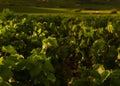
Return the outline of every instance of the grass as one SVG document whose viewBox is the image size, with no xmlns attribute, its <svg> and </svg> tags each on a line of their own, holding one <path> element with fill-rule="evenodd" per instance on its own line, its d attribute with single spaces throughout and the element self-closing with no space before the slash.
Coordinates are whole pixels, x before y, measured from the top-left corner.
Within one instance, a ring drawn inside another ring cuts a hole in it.
<svg viewBox="0 0 120 86">
<path fill-rule="evenodd" d="M 58 14 L 67 15 L 75 15 L 90 14 L 108 14 L 112 11 L 110 10 L 117 7 L 115 7 L 115 5 L 110 5 L 106 4 L 108 5 L 99 4 L 95 5 L 97 4 L 81 4 L 78 6 L 76 6 L 76 2 L 74 2 L 78 0 L 73 0 L 75 1 L 71 0 L 67 1 L 61 0 L 53 0 L 45 4 L 46 3 L 41 3 L 39 1 L 35 0 L 0 0 L 0 11 L 1 13 L 3 9 L 7 8 L 14 12 L 18 14 L 39 14 L 44 15 L 42 14 L 47 15 L 47 14 L 51 15 L 49 14 L 54 15 Z M 82 9 L 82 11 L 78 12 L 76 12 L 74 11 L 78 9 Z M 119 6 L 117 5 L 116 5 L 118 8 L 116 9 L 120 8 L 120 4 Z M 119 11 L 118 14 L 120 13 Z M 37 3 L 38 1 L 39 3 Z M 49 8 L 50 7 L 52 8 Z"/>
<path fill-rule="evenodd" d="M 0 12 L 4 11 L 2 10 L 7 8 L 10 9 L 12 11 L 14 11 L 16 13 L 77 13 L 75 11 L 81 9 L 79 8 L 51 8 L 41 7 L 27 6 L 7 6 L 3 7 L 5 6 L 0 6 Z M 84 9 L 86 10 L 83 9 L 79 12 L 78 13 L 96 13 L 94 12 L 99 13 L 106 13 L 104 14 L 109 13 L 111 13 L 109 12 L 113 9 L 107 10 L 88 10 Z"/>
<path fill-rule="evenodd" d="M 117 8 L 111 5 L 103 5 L 105 4 L 101 5 L 97 4 L 98 5 L 94 4 L 84 4 L 82 5 L 81 5 L 78 7 L 83 9 L 90 10 L 109 10 L 115 8 Z"/>
<path fill-rule="evenodd" d="M 64 9 L 54 8 L 47 8 L 39 7 L 25 6 L 8 6 L 4 7 L 0 6 L 0 12 L 2 12 L 2 10 L 7 8 L 15 12 L 16 13 L 63 13 L 68 12 L 68 9 Z"/>
<path fill-rule="evenodd" d="M 17 14 L 22 14 L 37 15 L 55 15 L 70 16 L 74 16 L 85 15 L 89 15 L 87 14 L 91 15 L 95 14 L 94 15 L 98 14 L 96 15 L 101 15 L 102 13 L 102 15 L 106 14 L 110 15 L 111 9 L 109 10 L 84 10 L 84 9 L 79 12 L 74 12 L 77 10 L 81 8 L 52 8 L 42 7 L 28 6 L 6 6 L 0 5 L 0 13 L 1 11 L 2 13 L 3 9 L 7 8 L 16 13 Z M 119 10 L 117 14 L 120 14 Z"/>
</svg>

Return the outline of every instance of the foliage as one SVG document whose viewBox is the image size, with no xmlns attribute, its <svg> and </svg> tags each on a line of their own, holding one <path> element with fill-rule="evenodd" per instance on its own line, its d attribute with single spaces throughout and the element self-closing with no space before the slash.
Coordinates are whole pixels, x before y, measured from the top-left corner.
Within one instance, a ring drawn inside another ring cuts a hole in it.
<svg viewBox="0 0 120 86">
<path fill-rule="evenodd" d="M 120 77 L 119 70 L 120 64 L 119 60 L 120 52 L 120 29 L 119 31 L 120 20 L 119 16 L 85 16 L 75 17 L 53 16 L 38 16 L 18 15 L 14 15 L 11 17 L 5 17 L 0 19 L 0 76 L 0 85 L 3 86 L 65 86 L 69 85 L 76 86 L 111 86 L 115 85 L 118 86 L 120 85 L 119 80 L 119 75 Z M 6 16 L 3 13 L 2 16 Z"/>
<path fill-rule="evenodd" d="M 14 14 L 10 9 L 6 8 L 7 9 L 3 9 L 2 13 L 1 16 L 2 14 L 1 19 L 5 20 L 9 19 L 14 16 Z"/>
</svg>

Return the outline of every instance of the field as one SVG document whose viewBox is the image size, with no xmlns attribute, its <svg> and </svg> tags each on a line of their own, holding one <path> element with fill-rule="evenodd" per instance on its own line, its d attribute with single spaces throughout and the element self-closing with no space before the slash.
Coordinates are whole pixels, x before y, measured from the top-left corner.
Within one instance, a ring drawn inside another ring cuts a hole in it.
<svg viewBox="0 0 120 86">
<path fill-rule="evenodd" d="M 53 0 L 48 1 L 50 2 L 43 2 L 39 0 L 14 0 L 15 1 L 11 0 L 9 0 L 3 1 L 5 0 L 0 0 L 0 12 L 4 11 L 2 10 L 7 8 L 15 12 L 16 13 L 23 13 L 21 14 L 25 13 L 32 14 L 32 13 L 37 14 L 42 14 L 49 13 L 53 14 L 54 13 L 59 13 L 57 14 L 62 13 L 73 14 L 77 12 L 78 13 L 84 13 L 82 14 L 89 13 L 96 13 L 96 11 L 101 11 L 99 12 L 104 14 L 109 13 L 114 9 L 116 9 L 118 12 L 119 13 L 120 4 L 119 6 L 120 1 L 116 0 L 118 2 L 113 1 L 115 2 L 111 1 L 112 4 L 99 4 L 89 3 L 91 4 L 87 3 L 83 4 L 77 3 L 77 0 L 70 0 L 68 1 L 64 0 L 64 3 L 63 0 L 57 0 L 59 1 Z M 98 12 L 97 12 L 98 14 L 100 13 Z"/>
<path fill-rule="evenodd" d="M 99 15 L 97 16 L 102 15 L 100 16 L 104 15 L 109 16 L 110 15 L 114 15 L 112 16 L 117 15 L 119 15 L 120 13 L 120 11 L 116 9 L 104 10 L 82 10 L 78 8 L 51 8 L 37 7 L 31 7 L 27 6 L 19 7 L 14 6 L 16 7 L 12 6 L 14 7 L 9 6 L 8 7 L 1 9 L 3 8 L 0 8 L 1 12 L 1 13 L 5 10 L 7 9 L 8 10 L 12 11 L 16 14 L 21 15 L 25 15 L 23 14 L 28 15 L 41 15 L 56 16 L 58 15 L 63 16 L 72 16 L 70 17 L 75 16 L 79 16 L 84 15 L 88 16 L 91 15 L 96 16 Z M 17 9 L 14 9 L 15 8 Z"/>
<path fill-rule="evenodd" d="M 6 0 L 6 3 L 4 0 L 0 0 L 0 60 L 0 86 L 120 86 L 120 26 L 120 16 L 119 5 L 114 6 L 112 5 L 105 5 L 85 4 L 75 7 L 75 1 L 73 4 L 73 0 L 67 3 L 67 1 L 63 3 L 62 0 L 51 0 L 54 2 L 44 3 L 39 3 L 38 5 L 39 0 Z"/>
<path fill-rule="evenodd" d="M 52 13 L 56 15 L 30 15 L 24 14 L 26 15 L 18 14 L 14 13 L 7 9 L 4 9 L 0 16 L 0 86 L 81 86 L 120 86 L 119 80 L 120 74 L 120 44 L 120 15 L 112 14 L 108 13 L 100 14 L 98 12 L 94 14 L 94 10 L 84 14 L 76 13 L 71 16 L 70 14 L 65 16 L 66 12 L 60 15 L 55 13 Z M 65 11 L 67 10 L 60 9 L 59 10 Z M 54 10 L 58 10 L 55 7 Z M 43 8 L 46 10 L 48 8 Z"/>
</svg>

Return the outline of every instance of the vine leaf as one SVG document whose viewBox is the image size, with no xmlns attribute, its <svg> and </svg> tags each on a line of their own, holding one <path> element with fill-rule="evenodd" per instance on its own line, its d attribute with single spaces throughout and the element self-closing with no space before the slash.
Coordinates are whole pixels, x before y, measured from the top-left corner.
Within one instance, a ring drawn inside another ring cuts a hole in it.
<svg viewBox="0 0 120 86">
<path fill-rule="evenodd" d="M 13 46 L 9 45 L 7 46 L 2 46 L 2 51 L 8 53 L 12 54 L 16 54 L 17 52 L 14 48 Z"/>
</svg>

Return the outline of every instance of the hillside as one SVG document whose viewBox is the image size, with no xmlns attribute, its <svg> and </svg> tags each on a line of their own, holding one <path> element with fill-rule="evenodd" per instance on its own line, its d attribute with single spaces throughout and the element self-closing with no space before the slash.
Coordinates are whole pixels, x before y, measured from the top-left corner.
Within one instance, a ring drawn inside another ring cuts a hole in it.
<svg viewBox="0 0 120 86">
<path fill-rule="evenodd" d="M 107 8 L 107 6 L 110 6 L 116 8 L 120 8 L 119 3 L 120 5 L 120 0 L 0 0 L 0 5 L 3 6 L 29 6 L 44 7 L 58 7 L 62 8 L 60 7 L 64 8 L 65 7 L 69 8 L 73 7 L 72 8 L 79 7 L 83 8 L 81 7 L 85 8 L 83 7 L 87 8 L 91 8 L 91 5 L 96 6 L 94 8 L 101 6 L 102 7 L 103 6 Z"/>
<path fill-rule="evenodd" d="M 41 6 L 43 8 L 68 8 L 67 9 L 71 8 L 69 9 L 73 8 L 77 9 L 92 10 L 108 10 L 115 9 L 119 10 L 120 8 L 120 1 L 118 0 L 113 1 L 113 0 L 110 1 L 106 0 L 108 1 L 103 0 L 99 1 L 101 0 L 0 0 L 0 11 L 1 13 L 3 9 L 8 8 L 11 10 L 15 11 L 13 12 L 26 13 L 41 13 L 52 12 L 54 13 L 64 12 L 64 11 L 59 10 L 59 12 L 58 11 L 54 12 L 56 11 L 53 9 L 54 10 L 46 9 L 48 10 L 42 9 L 41 10 Z"/>
</svg>

